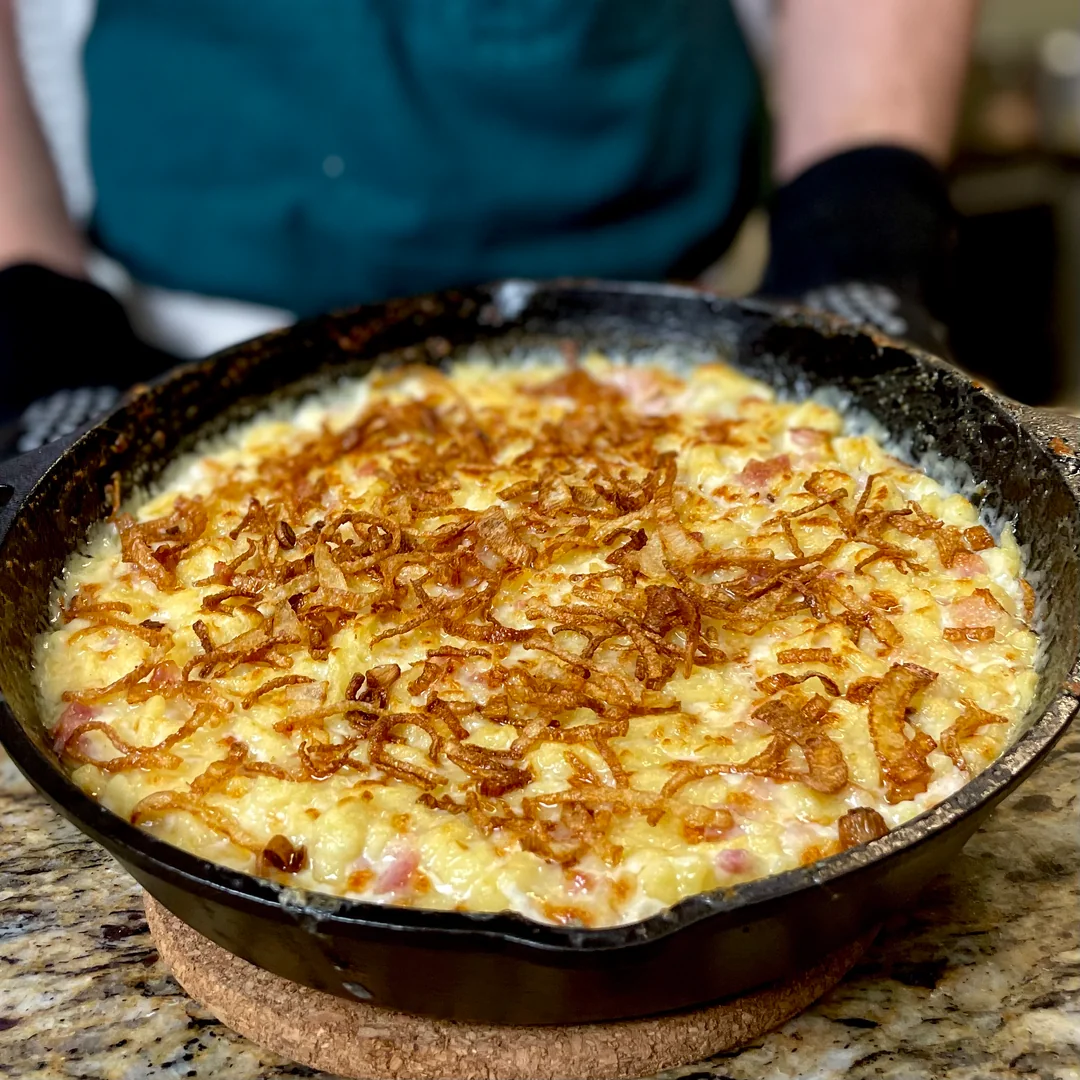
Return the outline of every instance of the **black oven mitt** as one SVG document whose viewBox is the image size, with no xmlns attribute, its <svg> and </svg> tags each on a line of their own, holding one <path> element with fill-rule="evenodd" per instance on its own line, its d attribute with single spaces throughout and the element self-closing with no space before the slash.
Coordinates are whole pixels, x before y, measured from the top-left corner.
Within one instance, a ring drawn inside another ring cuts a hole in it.
<svg viewBox="0 0 1080 1080">
<path fill-rule="evenodd" d="M 760 290 L 765 296 L 792 300 L 874 326 L 891 336 L 904 339 L 939 355 L 948 353 L 947 332 L 957 221 L 942 172 L 919 153 L 893 146 L 870 146 L 844 152 L 812 166 L 776 192 L 770 206 L 770 261 Z"/>
<path fill-rule="evenodd" d="M 138 340 L 121 305 L 111 294 L 86 281 L 70 278 L 37 265 L 21 264 L 0 270 L 0 459 L 23 453 L 74 431 L 107 412 L 129 385 L 152 377 L 176 363 L 175 358 Z"/>
</svg>

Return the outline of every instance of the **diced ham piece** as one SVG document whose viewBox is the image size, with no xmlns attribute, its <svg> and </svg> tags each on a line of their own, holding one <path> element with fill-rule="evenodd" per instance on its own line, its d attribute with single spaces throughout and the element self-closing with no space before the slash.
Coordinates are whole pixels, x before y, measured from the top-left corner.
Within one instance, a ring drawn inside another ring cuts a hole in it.
<svg viewBox="0 0 1080 1080">
<path fill-rule="evenodd" d="M 744 468 L 734 479 L 744 487 L 751 490 L 760 491 L 765 490 L 775 478 L 791 473 L 791 461 L 789 455 L 785 454 L 762 461 L 758 459 L 751 459 Z"/>
<path fill-rule="evenodd" d="M 81 703 L 76 702 L 71 704 L 65 709 L 53 731 L 53 749 L 58 754 L 62 753 L 65 747 L 78 728 L 94 718 L 98 711 Z"/>
<path fill-rule="evenodd" d="M 669 388 L 655 372 L 642 368 L 626 368 L 613 373 L 609 381 L 622 392 L 632 407 L 643 415 L 660 415 L 670 411 Z"/>
<path fill-rule="evenodd" d="M 179 667 L 172 660 L 167 660 L 156 665 L 149 680 L 149 684 L 152 690 L 159 691 L 166 687 L 179 684 L 182 677 Z"/>
<path fill-rule="evenodd" d="M 829 435 L 827 431 L 820 431 L 815 428 L 793 428 L 786 433 L 792 442 L 792 446 L 801 451 L 799 458 L 800 465 L 811 465 L 820 460 L 828 447 Z"/>
<path fill-rule="evenodd" d="M 788 434 L 793 445 L 804 451 L 819 451 L 825 448 L 830 437 L 829 433 L 815 428 L 794 428 L 789 430 Z"/>
<path fill-rule="evenodd" d="M 414 849 L 407 849 L 394 856 L 390 864 L 381 873 L 375 883 L 373 891 L 377 894 L 383 894 L 397 892 L 407 886 L 414 872 L 418 869 L 420 860 L 419 852 Z"/>
<path fill-rule="evenodd" d="M 950 625 L 963 628 L 988 626 L 996 622 L 1002 612 L 999 606 L 990 598 L 977 592 L 969 596 L 960 599 L 948 605 L 948 616 Z"/>
<path fill-rule="evenodd" d="M 986 573 L 988 569 L 984 559 L 975 552 L 961 552 L 954 559 L 949 571 L 954 577 L 965 579 L 971 578 Z"/>
<path fill-rule="evenodd" d="M 736 848 L 722 850 L 716 855 L 715 862 L 718 869 L 729 874 L 744 874 L 749 872 L 755 859 L 752 854 L 744 849 Z"/>
</svg>

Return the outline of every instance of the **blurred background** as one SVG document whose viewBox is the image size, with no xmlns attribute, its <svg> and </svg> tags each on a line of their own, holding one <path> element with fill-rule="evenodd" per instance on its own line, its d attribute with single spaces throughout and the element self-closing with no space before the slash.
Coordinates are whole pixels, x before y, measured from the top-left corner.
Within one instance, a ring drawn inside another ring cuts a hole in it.
<svg viewBox="0 0 1080 1080">
<path fill-rule="evenodd" d="M 954 325 L 955 354 L 962 365 L 1013 396 L 1037 404 L 1055 403 L 1080 410 L 1080 4 L 1075 0 L 985 0 L 950 182 L 954 200 L 963 217 L 958 273 L 958 310 Z M 85 151 L 85 111 L 78 80 L 79 56 L 94 0 L 20 0 L 20 30 L 33 93 L 60 170 L 68 202 L 76 216 L 85 219 L 93 202 Z M 767 257 L 767 227 L 762 213 L 753 215 L 729 255 L 710 274 L 710 282 L 723 291 L 742 295 L 753 290 Z M 265 330 L 256 311 L 247 319 L 232 307 L 184 352 L 205 350 Z M 768 56 L 768 0 L 735 0 L 758 53 Z M 105 262 L 94 271 L 101 282 L 123 293 L 127 283 Z M 184 323 L 183 307 L 171 306 L 169 317 Z M 167 342 L 170 328 L 158 326 L 153 336 Z"/>
<path fill-rule="evenodd" d="M 984 0 L 951 173 L 952 197 L 963 218 L 957 274 L 958 308 L 953 325 L 955 358 L 966 368 L 1012 396 L 1033 404 L 1056 404 L 1080 410 L 1080 4 L 1075 0 Z M 767 258 L 767 226 L 762 213 L 749 220 L 736 246 L 712 272 L 711 283 L 724 292 L 752 292 Z M 748 32 L 762 58 L 768 55 L 768 0 L 735 0 Z"/>
<path fill-rule="evenodd" d="M 968 87 L 952 182 L 953 199 L 964 217 L 959 274 L 961 307 L 956 327 L 956 350 L 963 363 L 986 374 L 1008 392 L 1033 403 L 1059 401 L 1074 407 L 1080 405 L 1080 4 L 1073 0 L 988 0 L 985 7 Z"/>
</svg>

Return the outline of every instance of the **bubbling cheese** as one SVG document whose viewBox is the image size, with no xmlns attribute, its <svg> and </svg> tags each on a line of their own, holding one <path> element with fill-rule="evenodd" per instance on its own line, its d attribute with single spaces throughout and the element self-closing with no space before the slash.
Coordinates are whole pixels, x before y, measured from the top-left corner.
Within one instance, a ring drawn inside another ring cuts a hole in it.
<svg viewBox="0 0 1080 1080">
<path fill-rule="evenodd" d="M 790 869 L 874 838 L 946 798 L 995 758 L 1014 735 L 1034 695 L 1036 642 L 1018 548 L 1007 528 L 995 542 L 967 500 L 885 453 L 873 438 L 846 434 L 842 416 L 817 402 L 779 403 L 768 388 L 719 363 L 685 368 L 571 357 L 566 362 L 497 367 L 479 360 L 378 372 L 282 416 L 266 415 L 173 469 L 157 492 L 116 513 L 66 565 L 51 627 L 38 641 L 36 679 L 54 742 L 78 785 L 118 814 L 201 857 L 298 887 L 388 904 L 471 911 L 513 910 L 538 921 L 593 927 L 636 921 L 693 894 Z"/>
</svg>

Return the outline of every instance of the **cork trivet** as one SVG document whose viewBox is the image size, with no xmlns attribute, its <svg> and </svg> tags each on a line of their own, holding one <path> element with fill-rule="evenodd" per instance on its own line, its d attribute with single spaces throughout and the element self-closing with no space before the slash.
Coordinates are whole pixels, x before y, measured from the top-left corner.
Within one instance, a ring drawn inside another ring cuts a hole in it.
<svg viewBox="0 0 1080 1080">
<path fill-rule="evenodd" d="M 264 1048 L 304 1065 L 356 1080 L 618 1080 L 645 1076 L 691 1063 L 751 1041 L 795 1015 L 836 984 L 865 951 L 874 934 L 855 941 L 793 980 L 697 1010 L 643 1019 L 573 1026 L 498 1026 L 427 1019 L 346 1000 L 290 982 L 239 959 L 197 933 L 146 894 L 145 905 L 150 929 L 161 956 L 185 991 L 228 1026 Z"/>
</svg>

